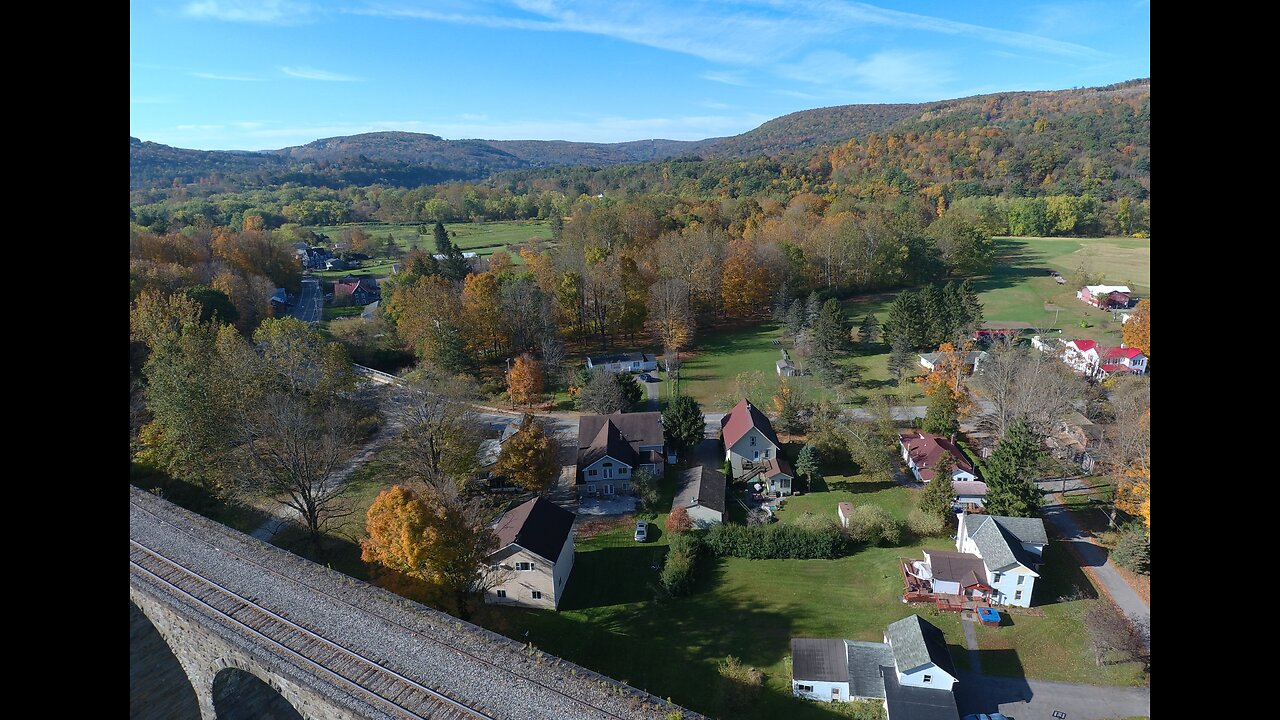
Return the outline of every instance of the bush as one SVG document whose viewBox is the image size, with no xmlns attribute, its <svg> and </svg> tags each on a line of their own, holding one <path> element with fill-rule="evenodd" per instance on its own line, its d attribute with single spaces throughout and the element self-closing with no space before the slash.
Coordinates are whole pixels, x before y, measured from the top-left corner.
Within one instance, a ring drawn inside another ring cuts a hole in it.
<svg viewBox="0 0 1280 720">
<path fill-rule="evenodd" d="M 758 698 L 764 685 L 764 675 L 759 669 L 742 664 L 739 659 L 729 655 L 725 660 L 717 663 L 721 680 L 721 695 L 722 707 L 730 711 L 731 717 L 751 706 Z"/>
<path fill-rule="evenodd" d="M 1119 565 L 1134 572 L 1142 574 L 1150 574 L 1150 555 L 1149 538 L 1138 525 L 1130 525 L 1123 529 L 1111 553 L 1111 559 Z"/>
<path fill-rule="evenodd" d="M 375 415 L 360 418 L 355 424 L 354 431 L 358 437 L 365 438 L 373 436 L 378 430 L 380 426 L 380 419 Z"/>
<path fill-rule="evenodd" d="M 775 524 L 760 526 L 749 526 L 725 524 L 713 526 L 706 538 L 706 544 L 714 554 L 724 557 L 740 557 L 750 559 L 831 559 L 842 555 L 848 550 L 846 537 L 835 524 L 828 522 L 812 528 L 797 525 Z"/>
<path fill-rule="evenodd" d="M 666 522 L 666 531 L 673 533 L 680 533 L 687 532 L 693 528 L 693 523 L 686 508 L 682 506 L 673 509 L 669 515 Z"/>
<path fill-rule="evenodd" d="M 936 515 L 928 513 L 916 508 L 909 513 L 906 524 L 911 533 L 918 537 L 935 537 L 947 535 L 951 528 L 951 523 Z"/>
<path fill-rule="evenodd" d="M 690 533 L 676 533 L 671 536 L 669 548 L 660 578 L 663 587 L 673 596 L 681 596 L 689 593 L 695 580 L 702 548 L 702 541 L 697 535 Z"/>
<path fill-rule="evenodd" d="M 877 505 L 864 505 L 856 506 L 849 520 L 849 534 L 855 540 L 871 545 L 893 546 L 900 543 L 902 538 L 902 528 L 899 522 L 895 519 L 885 510 Z"/>
<path fill-rule="evenodd" d="M 886 720 L 883 701 L 869 700 L 856 700 L 849 702 L 835 702 L 830 704 L 838 713 L 853 720 Z"/>
</svg>

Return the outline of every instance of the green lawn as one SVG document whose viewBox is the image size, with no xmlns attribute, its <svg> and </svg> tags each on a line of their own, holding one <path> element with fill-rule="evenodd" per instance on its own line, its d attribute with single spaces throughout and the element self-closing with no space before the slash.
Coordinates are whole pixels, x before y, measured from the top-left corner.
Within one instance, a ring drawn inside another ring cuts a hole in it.
<svg viewBox="0 0 1280 720">
<path fill-rule="evenodd" d="M 776 323 L 768 322 L 762 324 L 708 334 L 700 337 L 694 350 L 684 355 L 680 374 L 681 390 L 698 400 L 706 411 L 730 410 L 741 398 L 730 401 L 735 389 L 735 379 L 741 373 L 760 372 L 763 382 L 760 397 L 752 397 L 752 402 L 764 406 L 772 395 L 777 382 L 776 363 L 781 357 L 779 346 L 772 345 L 770 341 L 780 338 L 782 332 Z"/>
<path fill-rule="evenodd" d="M 496 250 L 523 242 L 535 237 L 549 244 L 552 237 L 550 225 L 544 221 L 505 221 L 499 222 L 445 224 L 446 231 L 451 232 L 450 239 L 465 251 L 477 252 L 481 257 L 490 255 Z M 433 236 L 430 232 L 435 223 L 426 223 L 427 235 L 418 236 L 419 223 L 357 223 L 359 227 L 367 234 L 378 240 L 390 233 L 401 248 L 407 251 L 416 242 L 423 251 L 435 252 Z M 334 240 L 340 240 L 343 230 L 350 225 L 309 226 L 305 229 L 326 235 Z M 516 253 L 512 253 L 513 262 L 518 265 L 523 261 Z"/>
<path fill-rule="evenodd" d="M 322 312 L 323 314 L 322 319 L 326 321 L 342 317 L 359 317 L 364 309 L 363 305 L 354 305 L 352 306 L 344 306 L 336 307 L 328 306 L 323 308 Z"/>
<path fill-rule="evenodd" d="M 799 701 L 790 696 L 789 643 L 791 637 L 830 637 L 880 641 L 886 625 L 915 611 L 944 630 L 953 657 L 963 670 L 969 665 L 957 614 L 903 606 L 897 557 L 921 557 L 922 548 L 952 549 L 950 538 L 932 538 L 903 547 L 870 547 L 836 560 L 749 560 L 730 558 L 713 561 L 694 595 L 665 600 L 657 589 L 664 535 L 652 544 L 634 544 L 629 523 L 595 537 L 578 540 L 575 568 L 559 613 L 502 607 L 486 608 L 476 620 L 494 630 L 709 715 L 724 717 L 715 662 L 731 654 L 765 671 L 766 689 L 758 703 L 740 717 L 838 718 L 830 706 Z M 1139 684 L 1141 675 L 1135 663 L 1095 668 L 1080 619 L 1090 600 L 1054 603 L 1073 584 L 1088 583 L 1069 555 L 1050 545 L 1044 584 L 1036 588 L 1037 599 L 1045 604 L 1045 617 L 1018 616 L 1013 624 L 997 629 L 980 629 L 979 640 L 985 672 L 1100 684 Z M 914 490 L 840 474 L 827 479 L 830 490 L 788 499 L 778 518 L 787 523 L 807 511 L 835 518 L 837 502 L 874 503 L 901 520 L 915 503 Z"/>
</svg>

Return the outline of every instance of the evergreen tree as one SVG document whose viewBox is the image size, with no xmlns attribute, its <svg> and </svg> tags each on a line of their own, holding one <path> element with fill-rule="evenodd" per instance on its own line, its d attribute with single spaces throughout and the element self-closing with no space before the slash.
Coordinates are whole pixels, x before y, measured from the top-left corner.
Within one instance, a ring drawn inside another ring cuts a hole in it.
<svg viewBox="0 0 1280 720">
<path fill-rule="evenodd" d="M 948 340 L 947 333 L 947 314 L 941 289 L 935 283 L 927 286 L 920 291 L 920 307 L 923 314 L 922 320 L 925 330 L 923 338 L 924 344 L 930 347 L 935 347 Z"/>
<path fill-rule="evenodd" d="M 847 315 L 839 302 L 833 298 L 826 301 L 821 307 L 818 318 L 813 325 L 815 345 L 827 353 L 834 353 L 846 350 L 849 336 Z"/>
<path fill-rule="evenodd" d="M 792 301 L 787 313 L 786 322 L 786 332 L 794 337 L 799 334 L 804 328 L 804 310 L 802 301 L 798 298 Z"/>
<path fill-rule="evenodd" d="M 553 211 L 550 220 L 550 227 L 552 232 L 552 236 L 555 241 L 560 241 L 563 235 L 564 223 L 563 218 L 559 212 L 560 211 Z"/>
<path fill-rule="evenodd" d="M 624 404 L 623 408 L 624 412 L 633 409 L 644 399 L 645 395 L 644 390 L 634 376 L 627 373 L 615 373 L 614 377 L 620 389 Z"/>
<path fill-rule="evenodd" d="M 449 239 L 446 231 L 442 223 L 437 221 L 433 230 L 436 253 L 442 255 L 448 255 L 452 244 Z"/>
<path fill-rule="evenodd" d="M 694 450 L 705 436 L 705 420 L 702 409 L 695 399 L 685 394 L 674 399 L 665 410 L 662 417 L 664 433 L 669 443 L 682 454 Z"/>
<path fill-rule="evenodd" d="M 805 315 L 804 324 L 806 328 L 812 328 L 817 323 L 821 310 L 821 303 L 815 290 L 810 292 L 805 305 Z"/>
<path fill-rule="evenodd" d="M 952 479 L 954 464 L 950 454 L 944 452 L 934 466 L 934 476 L 932 480 L 925 484 L 919 503 L 920 510 L 928 515 L 939 518 L 945 522 L 950 520 L 955 497 Z"/>
<path fill-rule="evenodd" d="M 958 430 L 958 412 L 956 399 L 952 393 L 945 389 L 941 389 L 930 396 L 925 418 L 922 427 L 925 432 L 941 435 L 951 438 Z"/>
<path fill-rule="evenodd" d="M 441 274 L 451 280 L 458 281 L 463 279 L 472 271 L 469 263 L 455 243 L 450 243 L 450 248 L 444 261 L 440 264 Z"/>
<path fill-rule="evenodd" d="M 911 353 L 905 335 L 898 335 L 893 338 L 891 348 L 891 352 L 888 362 L 888 370 L 896 379 L 900 384 L 903 374 L 910 365 L 911 361 Z"/>
<path fill-rule="evenodd" d="M 883 339 L 893 345 L 900 336 L 905 343 L 905 347 L 910 350 L 928 347 L 927 336 L 928 332 L 920 294 L 909 290 L 903 290 L 890 305 L 888 318 L 883 327 Z"/>
<path fill-rule="evenodd" d="M 971 280 L 966 278 L 959 286 L 957 294 L 965 309 L 963 315 L 965 320 L 965 324 L 962 329 L 966 336 L 970 335 L 982 325 L 984 318 L 983 307 Z"/>
<path fill-rule="evenodd" d="M 876 334 L 879 328 L 879 321 L 873 313 L 868 313 L 862 322 L 859 329 L 859 341 L 864 347 L 868 347 L 874 342 Z"/>
<path fill-rule="evenodd" d="M 1033 481 L 1038 477 L 1042 460 L 1041 439 L 1024 419 L 1020 417 L 1012 422 L 1005 435 L 987 461 L 985 479 L 988 486 L 986 508 L 991 514 L 1019 517 L 1030 517 L 1040 514 L 1041 492 Z"/>
<path fill-rule="evenodd" d="M 945 341 L 960 346 L 969 333 L 964 333 L 964 329 L 968 326 L 967 308 L 957 285 L 954 281 L 949 281 L 942 290 L 943 309 L 945 321 Z"/>
<path fill-rule="evenodd" d="M 784 280 L 777 288 L 772 306 L 772 319 L 780 324 L 786 322 L 788 311 L 790 304 L 790 292 L 788 287 L 788 283 Z"/>
<path fill-rule="evenodd" d="M 473 368 L 473 359 L 471 353 L 467 351 L 466 343 L 458 329 L 451 323 L 442 323 L 437 333 L 423 341 L 428 345 L 420 354 L 431 363 L 442 369 L 454 374 L 471 372 Z"/>
<path fill-rule="evenodd" d="M 817 448 L 811 443 L 806 443 L 803 447 L 798 456 L 795 468 L 797 473 L 805 477 L 807 490 L 812 491 L 814 479 L 821 481 L 823 478 L 820 467 L 821 461 L 821 455 Z"/>
</svg>

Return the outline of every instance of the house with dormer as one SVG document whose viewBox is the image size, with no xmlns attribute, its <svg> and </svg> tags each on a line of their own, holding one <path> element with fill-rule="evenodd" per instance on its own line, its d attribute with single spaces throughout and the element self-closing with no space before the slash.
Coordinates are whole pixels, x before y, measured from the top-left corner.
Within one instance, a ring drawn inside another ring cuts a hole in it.
<svg viewBox="0 0 1280 720">
<path fill-rule="evenodd" d="M 745 398 L 721 419 L 721 435 L 725 449 L 725 460 L 730 462 L 734 480 L 760 482 L 767 486 L 767 491 L 778 496 L 791 495 L 795 473 L 789 461 L 779 455 L 781 446 L 768 418 Z"/>
<path fill-rule="evenodd" d="M 1047 536 L 1043 521 L 1039 518 L 1022 518 L 962 513 L 959 517 L 956 545 L 957 552 L 974 555 L 981 560 L 986 574 L 985 583 L 990 589 L 990 602 L 997 604 L 1030 607 L 1035 580 L 1039 578 Z"/>
<path fill-rule="evenodd" d="M 882 700 L 888 720 L 958 720 L 959 716 L 954 693 L 958 675 L 946 646 L 945 637 L 939 628 L 914 614 L 887 626 L 881 643 L 835 639 L 791 638 L 792 691 L 794 696 L 829 702 L 863 700 Z"/>
<path fill-rule="evenodd" d="M 667 452 L 660 412 L 640 412 L 636 413 L 616 413 L 609 415 L 583 415 L 579 421 L 577 468 L 577 489 L 580 497 L 607 496 L 632 493 L 631 479 L 635 471 L 644 468 L 661 477 L 668 462 L 676 462 L 675 455 Z"/>
</svg>

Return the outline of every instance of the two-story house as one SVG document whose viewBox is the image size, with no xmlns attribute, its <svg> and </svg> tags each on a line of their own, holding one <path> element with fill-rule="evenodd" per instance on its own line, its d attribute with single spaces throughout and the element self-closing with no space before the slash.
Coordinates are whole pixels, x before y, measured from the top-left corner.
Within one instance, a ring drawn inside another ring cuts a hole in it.
<svg viewBox="0 0 1280 720">
<path fill-rule="evenodd" d="M 577 468 L 577 488 L 580 496 L 608 496 L 631 493 L 631 478 L 636 470 L 643 468 L 661 476 L 665 469 L 666 462 L 675 462 L 675 455 L 668 455 L 659 411 L 658 412 L 616 413 L 609 415 L 583 415 L 579 421 Z"/>
<path fill-rule="evenodd" d="M 572 531 L 576 515 L 541 497 L 537 497 L 509 510 L 499 520 L 494 529 L 498 539 L 498 549 L 486 557 L 485 602 L 495 604 L 504 604 L 557 609 L 573 566 L 575 550 Z"/>
<path fill-rule="evenodd" d="M 1043 521 L 1039 518 L 1022 518 L 962 513 L 959 517 L 956 547 L 959 552 L 974 555 L 981 559 L 986 572 L 986 585 L 991 589 L 990 598 L 992 603 L 1025 607 L 1030 607 L 1034 582 L 1038 578 L 1047 537 Z"/>
<path fill-rule="evenodd" d="M 883 643 L 834 639 L 792 638 L 792 695 L 823 701 L 882 700 L 888 720 L 959 720 L 953 687 L 958 678 L 941 630 L 915 614 L 886 626 Z"/>
<path fill-rule="evenodd" d="M 944 454 L 949 455 L 952 463 L 951 479 L 955 482 L 960 481 L 978 481 L 973 465 L 959 448 L 946 437 L 913 429 L 899 436 L 903 459 L 917 480 L 924 483 L 930 482 L 935 476 L 934 468 Z"/>
<path fill-rule="evenodd" d="M 792 482 L 796 474 L 788 461 L 779 455 L 780 444 L 768 418 L 745 398 L 721 419 L 721 424 L 726 460 L 730 462 L 734 478 L 739 481 L 764 480 L 768 491 L 777 495 L 792 495 Z"/>
</svg>

